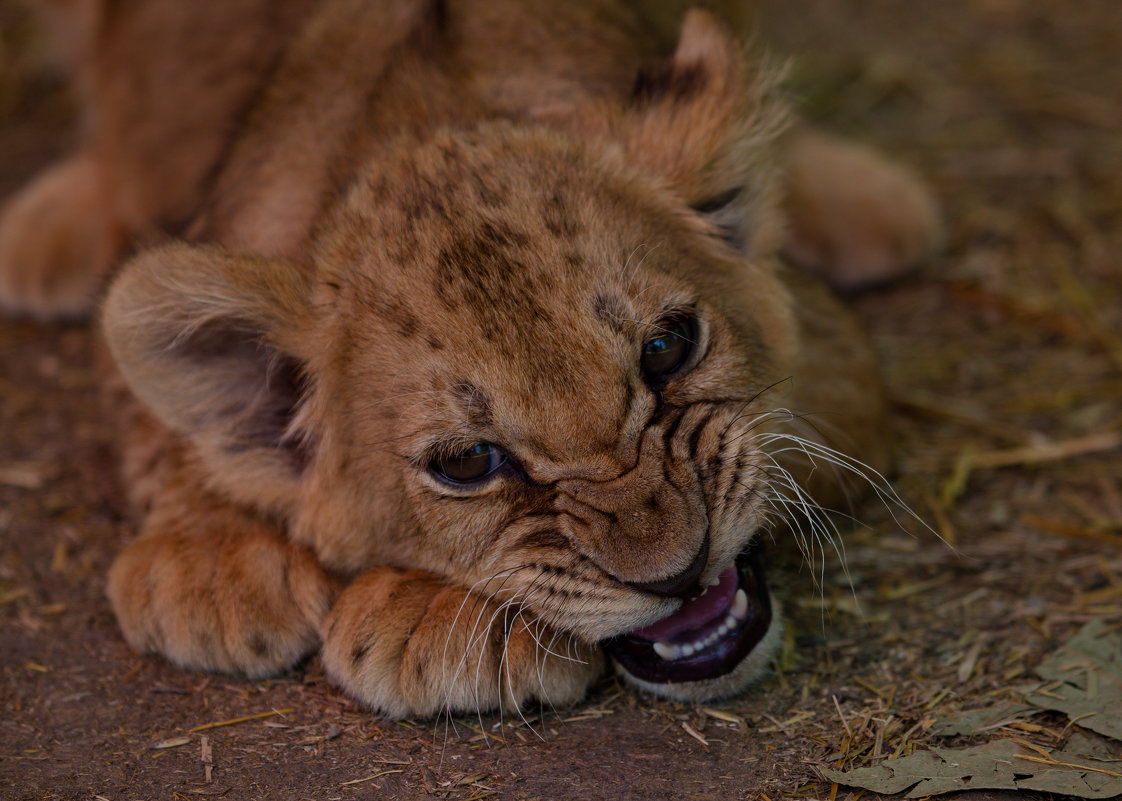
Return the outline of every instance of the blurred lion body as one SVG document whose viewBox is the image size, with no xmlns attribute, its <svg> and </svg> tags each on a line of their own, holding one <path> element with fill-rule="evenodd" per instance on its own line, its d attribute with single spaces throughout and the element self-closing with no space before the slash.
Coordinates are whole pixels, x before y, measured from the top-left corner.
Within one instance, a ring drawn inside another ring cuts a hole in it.
<svg viewBox="0 0 1122 801">
<path fill-rule="evenodd" d="M 754 437 L 781 428 L 782 410 L 838 412 L 823 425 L 830 444 L 878 469 L 888 464 L 876 364 L 857 326 L 815 279 L 779 263 L 780 250 L 842 286 L 880 279 L 908 266 L 930 246 L 936 222 L 923 189 L 877 157 L 807 132 L 790 133 L 767 70 L 750 70 L 726 27 L 681 3 L 246 1 L 221 3 L 42 3 L 57 16 L 89 114 L 83 148 L 11 201 L 0 219 L 0 307 L 41 317 L 84 313 L 133 245 L 179 240 L 139 252 L 113 280 L 102 316 L 107 339 L 106 389 L 120 426 L 126 483 L 143 524 L 110 573 L 109 592 L 128 643 L 189 667 L 268 676 L 322 647 L 328 672 L 356 697 L 395 716 L 578 699 L 605 666 L 598 643 L 668 617 L 684 599 L 648 589 L 701 563 L 695 581 L 710 583 L 754 541 L 776 509 L 767 505 L 769 470 L 794 470 L 816 494 L 830 492 L 830 477 L 769 453 Z M 689 318 L 689 358 L 656 381 L 638 367 L 637 353 L 665 324 Z M 441 481 L 432 466 L 481 442 L 506 455 L 484 484 Z M 737 690 L 758 672 L 767 654 L 726 677 L 662 688 L 670 696 L 701 697 Z M 743 33 L 730 5 L 711 10 Z"/>
</svg>

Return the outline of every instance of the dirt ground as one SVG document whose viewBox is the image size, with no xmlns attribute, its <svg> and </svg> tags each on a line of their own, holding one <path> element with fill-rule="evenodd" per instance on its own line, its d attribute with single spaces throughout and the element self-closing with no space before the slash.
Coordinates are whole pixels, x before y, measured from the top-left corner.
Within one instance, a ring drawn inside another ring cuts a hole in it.
<svg viewBox="0 0 1122 801">
<path fill-rule="evenodd" d="M 651 700 L 606 680 L 576 708 L 441 722 L 388 722 L 360 709 L 326 682 L 319 662 L 265 683 L 186 672 L 130 651 L 120 637 L 104 594 L 105 570 L 130 531 L 96 399 L 89 328 L 0 321 L 0 799 L 120 799 L 219 797 L 234 799 L 678 799 L 856 798 L 820 779 L 815 765 L 853 767 L 931 744 L 930 721 L 948 712 L 991 703 L 1088 619 L 1122 623 L 1122 62 L 1122 15 L 1116 0 L 951 0 L 911 4 L 894 0 L 770 0 L 762 13 L 763 38 L 777 53 L 798 54 L 791 89 L 810 119 L 896 154 L 926 175 L 944 202 L 947 224 L 946 251 L 922 275 L 855 300 L 881 351 L 894 401 L 902 497 L 954 547 L 873 502 L 856 510 L 864 526 L 845 525 L 845 559 L 816 553 L 812 570 L 790 544 L 775 549 L 772 579 L 795 623 L 782 666 L 751 695 L 704 707 Z M 71 141 L 70 108 L 24 17 L 8 0 L 0 0 L 0 194 L 6 194 Z M 253 720 L 197 730 L 247 715 Z"/>
</svg>

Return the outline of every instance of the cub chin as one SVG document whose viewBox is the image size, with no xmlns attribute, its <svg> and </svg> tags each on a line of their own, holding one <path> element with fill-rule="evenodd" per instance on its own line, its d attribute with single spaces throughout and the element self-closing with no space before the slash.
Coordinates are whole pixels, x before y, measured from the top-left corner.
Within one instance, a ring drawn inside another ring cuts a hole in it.
<svg viewBox="0 0 1122 801">
<path fill-rule="evenodd" d="M 738 692 L 761 674 L 781 637 L 781 616 L 767 584 L 759 547 L 816 502 L 829 502 L 845 472 L 866 479 L 885 467 L 884 406 L 874 361 L 861 331 L 810 271 L 849 286 L 906 268 L 932 243 L 935 220 L 923 189 L 878 158 L 813 134 L 788 132 L 767 73 L 748 66 L 732 36 L 708 13 L 690 12 L 672 54 L 641 71 L 620 55 L 631 82 L 609 91 L 595 81 L 523 98 L 452 47 L 473 31 L 451 2 L 447 18 L 395 16 L 383 35 L 393 40 L 377 92 L 359 84 L 330 99 L 332 115 L 353 101 L 369 124 L 322 126 L 295 146 L 269 114 L 306 122 L 328 107 L 287 83 L 323 41 L 346 42 L 366 30 L 329 3 L 298 26 L 244 131 L 235 134 L 184 236 L 130 258 L 112 282 L 100 318 L 113 361 L 105 385 L 123 425 L 125 478 L 142 517 L 141 531 L 110 569 L 109 595 L 128 643 L 190 668 L 269 676 L 319 650 L 331 678 L 360 701 L 395 716 L 574 702 L 611 662 L 625 679 L 658 695 L 696 700 Z M 29 305 L 0 284 L 5 306 L 41 310 L 42 292 Z M 320 170 L 313 155 L 348 152 Z M 781 263 L 782 250 L 811 271 Z M 0 232 L 17 237 L 9 215 Z"/>
</svg>

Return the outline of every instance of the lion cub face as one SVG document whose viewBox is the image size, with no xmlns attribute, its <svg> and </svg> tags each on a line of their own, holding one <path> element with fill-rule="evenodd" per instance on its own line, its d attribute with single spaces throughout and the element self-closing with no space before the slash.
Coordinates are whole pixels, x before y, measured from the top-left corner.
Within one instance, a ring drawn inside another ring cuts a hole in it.
<svg viewBox="0 0 1122 801">
<path fill-rule="evenodd" d="M 314 364 L 309 414 L 318 421 L 320 439 L 333 443 L 311 465 L 320 502 L 300 522 L 321 551 L 349 568 L 370 562 L 423 567 L 530 610 L 555 627 L 595 643 L 665 619 L 712 584 L 725 596 L 705 616 L 651 632 L 647 652 L 713 640 L 731 653 L 738 651 L 734 634 L 768 602 L 743 559 L 765 515 L 769 463 L 757 444 L 763 406 L 752 401 L 776 379 L 788 337 L 783 294 L 769 274 L 732 246 L 708 217 L 684 206 L 665 188 L 625 169 L 604 152 L 573 144 L 549 132 L 517 130 L 499 125 L 464 135 L 447 135 L 374 168 L 324 232 L 316 259 L 315 308 L 325 313 L 316 325 L 330 345 Z M 341 541 L 321 526 L 328 508 L 354 510 Z M 693 655 L 694 668 L 728 669 L 725 650 L 704 659 Z M 715 637 L 732 614 L 735 630 Z"/>
<path fill-rule="evenodd" d="M 767 143 L 742 103 L 752 93 L 711 64 L 693 64 L 689 83 L 668 72 L 663 89 L 634 109 L 577 120 L 574 130 L 493 123 L 387 148 L 322 226 L 307 264 L 280 264 L 198 247 L 174 246 L 141 256 L 117 283 L 106 314 L 107 334 L 134 389 L 170 426 L 189 435 L 216 487 L 288 522 L 292 537 L 312 545 L 324 564 L 344 572 L 382 564 L 426 569 L 521 609 L 589 642 L 608 640 L 615 660 L 642 682 L 703 681 L 730 673 L 762 638 L 771 623 L 767 592 L 749 551 L 767 512 L 768 458 L 757 439 L 795 345 L 788 298 L 767 263 L 773 242 L 766 171 L 745 175 Z"/>
</svg>

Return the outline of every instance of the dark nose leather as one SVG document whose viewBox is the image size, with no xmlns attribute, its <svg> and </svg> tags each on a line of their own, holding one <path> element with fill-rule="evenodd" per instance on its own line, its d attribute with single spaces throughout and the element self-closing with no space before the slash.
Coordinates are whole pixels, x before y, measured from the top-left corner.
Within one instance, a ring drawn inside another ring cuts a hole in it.
<svg viewBox="0 0 1122 801">
<path fill-rule="evenodd" d="M 698 553 L 692 562 L 683 572 L 665 579 L 651 582 L 626 582 L 633 588 L 656 595 L 666 597 L 686 597 L 698 588 L 698 580 L 708 561 L 709 547 L 709 539 L 707 535 Z"/>
</svg>

